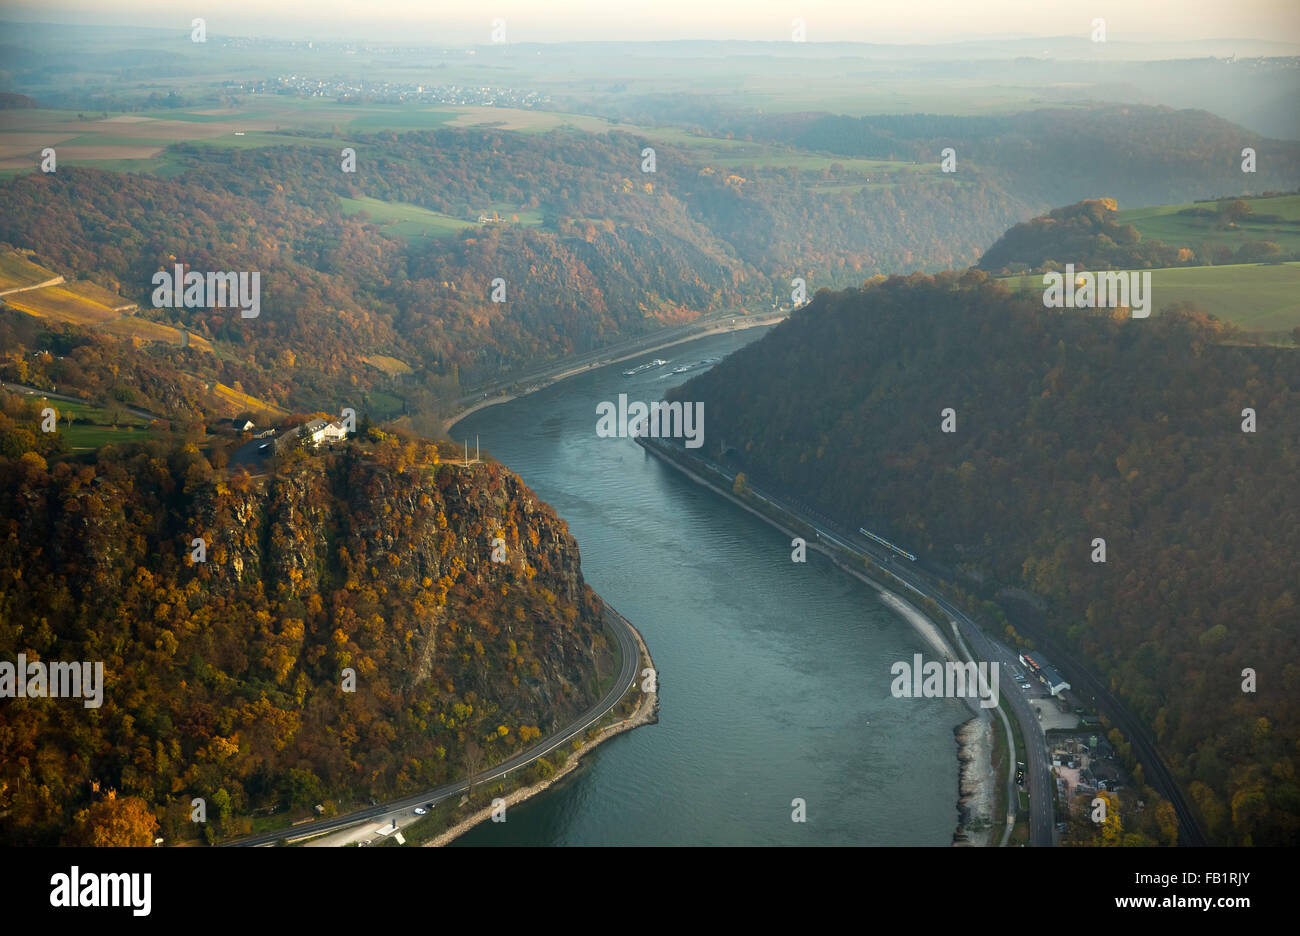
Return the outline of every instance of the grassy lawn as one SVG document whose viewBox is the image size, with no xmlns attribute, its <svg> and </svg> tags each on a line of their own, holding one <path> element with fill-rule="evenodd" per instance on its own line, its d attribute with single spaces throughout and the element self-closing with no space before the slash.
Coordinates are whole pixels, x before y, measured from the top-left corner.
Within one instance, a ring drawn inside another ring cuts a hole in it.
<svg viewBox="0 0 1300 936">
<path fill-rule="evenodd" d="M 991 820 L 992 835 L 990 841 L 993 847 L 999 846 L 1006 827 L 1006 806 L 1008 793 L 1007 788 L 1010 781 L 1007 776 L 1009 753 L 1007 749 L 1006 734 L 1001 718 L 994 716 L 991 722 L 991 731 L 993 739 L 993 747 L 990 759 L 994 780 L 994 790 Z M 1000 705 L 1003 712 L 1010 712 L 1010 704 L 1001 693 Z"/>
<path fill-rule="evenodd" d="M 491 210 L 495 211 L 503 218 L 509 220 L 513 224 L 528 226 L 540 226 L 545 222 L 541 209 L 522 209 L 507 203 L 495 203 L 489 206 Z M 517 222 L 513 221 L 514 216 L 518 218 Z"/>
<path fill-rule="evenodd" d="M 1248 330 L 1257 331 L 1287 330 L 1300 326 L 1300 262 L 1281 264 L 1250 264 L 1164 269 L 1153 271 L 1152 288 L 1158 307 L 1182 300 L 1190 300 L 1198 303 L 1221 319 L 1233 322 Z"/>
<path fill-rule="evenodd" d="M 347 141 L 335 138 L 300 136 L 260 131 L 247 131 L 241 136 L 229 135 L 196 141 L 195 144 L 222 148 L 251 149 L 272 146 L 304 146 L 327 147 L 333 149 L 340 149 L 344 146 L 349 145 Z"/>
<path fill-rule="evenodd" d="M 170 138 L 142 136 L 121 135 L 89 132 L 60 142 L 58 146 L 160 146 L 164 147 L 172 144 L 175 140 Z"/>
<path fill-rule="evenodd" d="M 383 391 L 373 391 L 366 395 L 366 407 L 373 420 L 381 421 L 390 419 L 402 414 L 404 403 L 400 397 Z"/>
<path fill-rule="evenodd" d="M 400 108 L 394 107 L 359 107 L 361 113 L 347 122 L 347 129 L 351 131 L 370 133 L 388 130 L 405 131 L 435 129 L 444 125 L 460 116 L 456 111 L 432 109 L 424 105 Z"/>
<path fill-rule="evenodd" d="M 129 425 L 111 426 L 74 423 L 72 427 L 62 427 L 59 431 L 65 435 L 69 445 L 73 451 L 91 451 L 110 443 L 120 444 L 143 441 L 147 439 L 158 437 L 158 434 L 142 427 Z"/>
<path fill-rule="evenodd" d="M 1152 271 L 1153 309 L 1160 310 L 1180 300 L 1194 301 L 1221 320 L 1232 322 L 1249 331 L 1284 331 L 1300 326 L 1300 261 L 1277 264 L 1253 263 L 1156 269 Z M 1008 277 L 1004 280 L 1011 288 L 1042 292 L 1042 275 Z"/>
<path fill-rule="evenodd" d="M 450 127 L 490 127 L 527 133 L 541 133 L 563 128 L 572 128 L 582 132 L 601 133 L 620 127 L 603 118 L 581 114 L 501 107 L 470 105 L 450 107 L 450 115 L 445 124 Z"/>
<path fill-rule="evenodd" d="M 886 171 L 939 171 L 937 161 L 931 166 L 914 165 L 910 162 L 888 161 L 838 156 L 826 156 L 805 152 L 789 152 L 770 147 L 761 147 L 755 152 L 738 153 L 709 159 L 710 163 L 723 167 L 792 168 L 807 171 L 819 171 L 839 164 L 845 171 L 861 173 L 871 179 Z"/>
<path fill-rule="evenodd" d="M 1300 251 L 1300 223 L 1285 222 L 1300 222 L 1300 194 L 1267 198 L 1245 199 L 1255 216 L 1279 216 L 1283 222 L 1262 221 L 1246 217 L 1228 227 L 1220 228 L 1216 218 L 1185 215 L 1179 212 L 1196 209 L 1215 209 L 1215 203 L 1168 205 L 1119 212 L 1119 223 L 1132 223 L 1146 240 L 1157 239 L 1170 246 L 1197 246 L 1203 243 L 1227 246 L 1235 250 L 1248 241 L 1270 241 L 1278 244 L 1285 254 L 1293 256 Z"/>
<path fill-rule="evenodd" d="M 185 168 L 178 164 L 175 160 L 164 153 L 145 158 L 71 159 L 59 158 L 59 165 L 81 166 L 122 173 L 136 173 L 157 174 L 165 176 L 177 174 Z"/>
<path fill-rule="evenodd" d="M 364 211 L 368 212 L 372 222 L 382 227 L 386 233 L 405 239 L 411 244 L 428 237 L 449 237 L 466 227 L 475 226 L 477 222 L 459 219 L 410 204 L 383 201 L 367 197 L 356 199 L 340 196 L 340 203 L 344 214 L 351 215 Z"/>
<path fill-rule="evenodd" d="M 626 132 L 642 135 L 649 139 L 686 148 L 707 165 L 723 168 L 793 168 L 806 171 L 819 171 L 837 164 L 846 171 L 859 173 L 874 180 L 883 173 L 894 171 L 923 171 L 931 169 L 938 173 L 937 159 L 932 166 L 915 165 L 910 161 L 896 161 L 840 156 L 826 156 L 804 151 L 792 151 L 782 147 L 739 140 L 695 135 L 676 128 L 666 128 L 650 130 L 626 127 Z M 831 187 L 861 188 L 865 181 L 861 182 Z"/>
<path fill-rule="evenodd" d="M 159 120 L 178 121 L 198 123 L 220 123 L 239 116 L 243 112 L 242 108 L 233 113 L 207 114 L 195 111 L 167 108 L 134 112 L 131 116 L 147 117 Z"/>
<path fill-rule="evenodd" d="M 55 409 L 58 417 L 57 429 L 74 452 L 91 451 L 109 443 L 125 444 L 160 437 L 161 433 L 148 428 L 149 419 L 128 412 L 125 404 L 115 407 L 103 407 L 52 399 L 45 404 Z M 74 417 L 70 426 L 65 417 L 70 414 Z"/>
<path fill-rule="evenodd" d="M 1029 796 L 1023 792 L 1018 792 L 1018 807 L 1015 827 L 1008 842 L 1009 847 L 1028 843 L 1030 835 L 1029 822 Z M 1009 703 L 1003 706 L 1003 711 L 1007 713 L 1012 729 L 1013 742 L 1015 746 L 1014 758 L 1017 763 L 1024 763 L 1028 771 L 1028 760 L 1025 743 L 1020 723 Z"/>
</svg>

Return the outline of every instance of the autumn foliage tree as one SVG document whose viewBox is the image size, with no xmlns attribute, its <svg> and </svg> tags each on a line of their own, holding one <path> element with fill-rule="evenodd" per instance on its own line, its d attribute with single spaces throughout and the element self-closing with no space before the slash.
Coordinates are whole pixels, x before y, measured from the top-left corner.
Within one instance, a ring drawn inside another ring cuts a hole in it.
<svg viewBox="0 0 1300 936">
<path fill-rule="evenodd" d="M 111 789 L 104 797 L 76 814 L 63 844 L 75 846 L 102 847 L 144 847 L 153 845 L 158 822 L 145 801 L 137 796 L 118 798 Z"/>
</svg>

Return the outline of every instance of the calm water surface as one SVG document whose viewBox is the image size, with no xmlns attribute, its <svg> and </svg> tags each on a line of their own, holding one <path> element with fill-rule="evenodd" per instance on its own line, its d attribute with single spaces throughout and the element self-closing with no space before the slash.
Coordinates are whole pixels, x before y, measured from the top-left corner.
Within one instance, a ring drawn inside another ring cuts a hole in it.
<svg viewBox="0 0 1300 936">
<path fill-rule="evenodd" d="M 609 740 L 586 758 L 582 768 L 551 791 L 510 810 L 506 823 L 483 823 L 458 841 L 460 845 L 684 844 L 796 844 L 949 845 L 957 819 L 958 773 L 953 727 L 969 716 L 954 699 L 894 699 L 889 695 L 890 663 L 930 651 L 908 625 L 887 610 L 872 590 L 836 570 L 820 555 L 809 551 L 807 564 L 792 563 L 789 538 L 650 457 L 630 440 L 596 437 L 596 404 L 625 394 L 648 403 L 690 375 L 663 376 L 679 363 L 723 356 L 762 334 L 760 329 L 708 338 L 572 378 L 536 394 L 472 414 L 452 429 L 455 440 L 480 438 L 484 449 L 510 467 L 566 520 L 579 543 L 585 580 L 641 630 L 659 671 L 660 721 Z M 627 379 L 621 371 L 658 356 L 671 365 Z M 806 800 L 807 823 L 791 822 L 791 800 Z"/>
</svg>

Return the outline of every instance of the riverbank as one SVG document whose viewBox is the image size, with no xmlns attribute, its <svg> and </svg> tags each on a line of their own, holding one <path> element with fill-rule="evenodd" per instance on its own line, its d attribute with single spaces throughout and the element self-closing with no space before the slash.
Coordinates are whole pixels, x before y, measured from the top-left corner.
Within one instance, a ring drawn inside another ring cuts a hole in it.
<svg viewBox="0 0 1300 936">
<path fill-rule="evenodd" d="M 995 788 L 991 759 L 992 745 L 989 719 L 975 708 L 975 716 L 954 727 L 959 771 L 958 822 L 953 839 L 953 845 L 988 845 L 991 837 L 991 812 Z M 846 564 L 838 553 L 815 539 L 806 541 L 808 547 L 822 553 L 838 568 L 876 590 L 889 608 L 905 620 L 924 641 L 941 656 L 954 661 L 961 659 L 937 626 L 917 607 L 862 571 Z M 642 445 L 643 449 L 684 474 L 692 480 L 753 514 L 792 538 L 801 534 L 712 481 L 662 453 L 654 445 Z"/>
<path fill-rule="evenodd" d="M 643 690 L 641 699 L 631 715 L 602 729 L 595 738 L 585 743 L 577 750 L 572 752 L 563 766 L 553 775 L 545 780 L 513 791 L 503 798 L 508 812 L 510 807 L 542 793 L 579 768 L 582 757 L 612 737 L 640 726 L 657 722 L 659 703 L 656 680 L 653 691 Z M 426 843 L 424 847 L 438 847 L 448 844 L 480 824 L 490 819 L 494 810 L 492 806 L 488 806 L 466 818 Z M 642 664 L 638 666 L 638 673 L 646 667 L 655 668 L 646 644 L 636 628 L 623 618 L 636 640 Z"/>
<path fill-rule="evenodd" d="M 884 603 L 911 625 L 927 644 L 940 655 L 952 660 L 958 659 L 953 649 L 936 625 L 911 603 L 888 589 L 884 584 L 845 564 L 836 553 L 819 541 L 807 541 L 807 547 L 823 554 L 840 569 L 871 587 L 879 593 Z M 763 520 L 792 538 L 803 535 L 713 482 L 672 459 L 665 457 L 652 446 L 643 446 L 644 450 L 681 472 L 694 481 Z"/>
<path fill-rule="evenodd" d="M 535 385 L 532 389 L 518 393 L 491 396 L 464 407 L 443 418 L 440 427 L 442 437 L 449 438 L 452 426 L 469 415 L 487 407 L 508 402 L 579 374 L 686 343 L 720 334 L 776 324 L 780 319 L 767 318 L 759 320 L 738 317 L 735 323 L 721 323 L 694 334 L 653 345 L 600 362 L 575 365 L 558 364 L 555 370 L 533 380 Z"/>
<path fill-rule="evenodd" d="M 958 749 L 959 774 L 958 825 L 953 844 L 964 846 L 988 846 L 992 844 L 994 791 L 996 786 L 992 765 L 992 752 L 993 744 L 991 720 L 986 716 L 975 716 L 953 729 Z"/>
</svg>

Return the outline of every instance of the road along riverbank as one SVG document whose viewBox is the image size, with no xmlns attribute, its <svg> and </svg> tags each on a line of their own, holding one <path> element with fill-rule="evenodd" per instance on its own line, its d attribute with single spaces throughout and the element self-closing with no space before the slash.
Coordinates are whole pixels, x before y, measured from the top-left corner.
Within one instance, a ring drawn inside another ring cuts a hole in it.
<svg viewBox="0 0 1300 936">
<path fill-rule="evenodd" d="M 659 699 L 657 678 L 642 678 L 641 674 L 648 668 L 656 673 L 648 648 L 639 632 L 632 624 L 607 605 L 607 609 L 624 623 L 634 636 L 639 652 L 638 683 L 642 696 L 635 709 L 629 716 L 606 726 L 593 738 L 584 742 L 581 747 L 571 753 L 564 765 L 552 776 L 529 786 L 517 789 L 503 797 L 507 818 L 509 808 L 544 792 L 577 769 L 583 756 L 611 738 L 640 726 L 658 722 Z M 499 806 L 488 805 L 467 817 L 426 843 L 426 847 L 438 847 L 448 844 L 480 824 L 490 820 L 496 811 L 500 816 Z"/>
<path fill-rule="evenodd" d="M 721 323 L 688 335 L 645 347 L 598 362 L 588 361 L 579 364 L 560 362 L 550 371 L 527 379 L 533 385 L 527 390 L 512 394 L 491 395 L 460 408 L 441 420 L 441 436 L 450 438 L 450 430 L 458 422 L 470 414 L 487 407 L 508 402 L 537 391 L 578 374 L 585 373 L 596 367 L 601 367 L 660 351 L 674 346 L 719 334 L 741 331 L 775 324 L 783 318 L 769 317 L 753 319 L 737 317 L 734 323 Z"/>
<path fill-rule="evenodd" d="M 988 712 L 966 699 L 974 715 L 954 729 L 959 769 L 958 825 L 954 835 L 954 845 L 992 845 L 992 815 L 996 794 L 996 783 L 992 763 L 991 721 Z M 963 661 L 936 624 L 919 609 L 861 570 L 846 564 L 840 552 L 824 544 L 818 539 L 807 540 L 807 546 L 827 556 L 835 566 L 876 590 L 885 604 L 910 624 L 920 637 L 938 654 L 952 661 Z M 767 512 L 760 510 L 712 480 L 692 470 L 651 442 L 638 437 L 637 442 L 647 451 L 700 485 L 727 499 L 793 538 L 802 535 Z"/>
<path fill-rule="evenodd" d="M 591 369 L 521 399 L 477 412 L 452 428 L 456 439 L 481 437 L 484 452 L 513 469 L 565 519 L 582 548 L 583 577 L 633 622 L 653 651 L 664 694 L 659 724 L 604 746 L 563 783 L 510 811 L 508 823 L 483 822 L 449 847 L 580 845 L 950 845 L 957 816 L 959 775 L 952 728 L 971 716 L 959 699 L 933 697 L 900 704 L 884 684 L 864 692 L 863 673 L 931 649 L 868 588 L 814 553 L 806 565 L 792 564 L 783 534 L 621 439 L 597 432 L 600 401 L 658 398 L 679 377 L 670 373 L 681 362 L 725 357 L 766 332 L 758 328 L 713 336 L 621 364 Z M 622 372 L 655 356 L 678 362 L 625 377 Z M 476 801 L 429 833 L 429 839 L 487 802 Z M 595 727 L 631 712 L 635 699 Z M 807 811 L 796 817 L 794 799 L 805 801 Z M 544 779 L 533 772 L 522 783 Z"/>
</svg>

